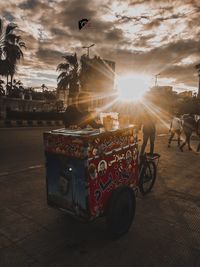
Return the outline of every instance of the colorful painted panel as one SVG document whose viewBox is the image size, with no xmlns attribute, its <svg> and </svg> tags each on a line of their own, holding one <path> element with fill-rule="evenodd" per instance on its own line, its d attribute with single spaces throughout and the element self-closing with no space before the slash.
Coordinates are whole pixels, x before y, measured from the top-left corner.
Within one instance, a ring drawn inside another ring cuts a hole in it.
<svg viewBox="0 0 200 267">
<path fill-rule="evenodd" d="M 119 130 L 111 132 L 107 132 L 89 140 L 88 155 L 90 157 L 105 154 L 112 151 L 116 149 L 120 149 L 124 147 L 135 143 L 136 141 L 137 136 L 135 135 L 134 134 L 133 128 L 129 128 L 127 129 Z"/>
<path fill-rule="evenodd" d="M 72 157 L 79 158 L 93 157 L 94 156 L 101 155 L 114 150 L 114 149 L 118 149 L 134 143 L 137 137 L 134 134 L 134 130 L 132 126 L 130 128 L 112 131 L 110 132 L 97 132 L 89 134 L 90 133 L 84 134 L 86 135 L 77 134 L 78 132 L 74 132 L 74 135 L 69 135 L 69 130 L 68 132 L 66 128 L 66 134 L 62 133 L 63 134 L 57 133 L 52 133 L 50 132 L 44 133 L 44 139 L 45 151 L 57 154 L 60 154 Z"/>
<path fill-rule="evenodd" d="M 91 215 L 95 217 L 103 213 L 106 207 L 109 198 L 113 190 L 119 186 L 124 185 L 130 185 L 134 187 L 138 183 L 137 170 L 137 163 L 138 151 L 137 146 L 131 145 L 124 149 L 120 149 L 104 157 L 96 157 L 89 160 L 88 172 L 89 194 L 89 204 Z"/>
<path fill-rule="evenodd" d="M 78 137 L 71 136 L 67 136 L 59 134 L 44 133 L 44 141 L 45 151 L 56 154 L 61 154 L 67 156 L 78 158 L 83 158 L 87 156 L 87 144 L 84 144 L 84 140 Z"/>
</svg>

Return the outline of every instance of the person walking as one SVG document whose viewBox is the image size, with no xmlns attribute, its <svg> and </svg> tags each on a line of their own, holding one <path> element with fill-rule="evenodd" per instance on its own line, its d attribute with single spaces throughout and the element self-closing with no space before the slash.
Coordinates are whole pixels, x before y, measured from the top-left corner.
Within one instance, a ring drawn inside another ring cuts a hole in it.
<svg viewBox="0 0 200 267">
<path fill-rule="evenodd" d="M 180 147 L 180 139 L 182 127 L 182 124 L 178 114 L 176 114 L 173 118 L 171 122 L 169 132 L 171 133 L 168 141 L 168 147 L 170 147 L 172 139 L 173 139 L 174 135 L 178 136 L 177 137 L 178 147 Z"/>
<path fill-rule="evenodd" d="M 196 130 L 197 136 L 199 136 L 200 139 L 200 119 L 198 119 L 197 124 Z M 197 147 L 197 152 L 199 152 L 200 150 L 200 140 L 199 143 Z"/>
<path fill-rule="evenodd" d="M 187 143 L 188 145 L 188 149 L 191 150 L 192 150 L 191 146 L 190 145 L 190 141 L 192 133 L 192 132 L 196 127 L 196 122 L 194 118 L 193 114 L 190 113 L 189 115 L 184 115 L 183 120 L 183 131 L 185 135 L 185 140 L 181 146 L 179 147 L 182 153 L 183 152 L 183 148 Z"/>
</svg>

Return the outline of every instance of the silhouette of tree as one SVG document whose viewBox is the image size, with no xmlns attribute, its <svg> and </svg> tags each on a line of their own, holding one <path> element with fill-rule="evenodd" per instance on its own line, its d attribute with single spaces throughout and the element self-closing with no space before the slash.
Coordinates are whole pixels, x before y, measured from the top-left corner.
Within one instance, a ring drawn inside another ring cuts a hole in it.
<svg viewBox="0 0 200 267">
<path fill-rule="evenodd" d="M 11 82 L 8 82 L 7 86 L 6 84 L 7 88 L 7 95 L 10 97 L 16 98 L 20 98 L 23 97 L 23 96 L 25 92 L 25 90 L 21 81 L 19 79 L 18 81 L 14 79 L 13 81 L 13 85 L 11 88 Z"/>
<path fill-rule="evenodd" d="M 4 85 L 4 81 L 2 80 L 0 80 L 0 96 L 4 96 L 5 95 L 5 91 L 3 85 Z"/>
<path fill-rule="evenodd" d="M 22 48 L 26 47 L 24 42 L 22 40 L 21 36 L 14 33 L 14 30 L 18 27 L 15 23 L 10 23 L 5 26 L 4 27 L 3 19 L 0 19 L 0 75 L 5 76 L 7 79 L 7 86 L 9 81 L 9 76 L 10 78 L 10 85 L 12 90 L 13 79 L 14 75 L 16 72 L 17 64 L 20 59 L 23 58 L 23 53 Z"/>
<path fill-rule="evenodd" d="M 57 71 L 61 72 L 58 77 L 57 80 L 58 81 L 57 88 L 59 90 L 69 90 L 69 97 L 73 98 L 74 97 L 76 96 L 79 91 L 79 76 L 78 69 L 79 71 L 79 66 L 76 53 L 75 54 L 63 56 L 63 57 L 65 60 L 65 62 L 64 63 L 60 63 L 57 67 Z"/>
<path fill-rule="evenodd" d="M 41 85 L 42 91 L 44 94 L 45 89 L 48 90 L 48 87 L 44 84 Z"/>
</svg>

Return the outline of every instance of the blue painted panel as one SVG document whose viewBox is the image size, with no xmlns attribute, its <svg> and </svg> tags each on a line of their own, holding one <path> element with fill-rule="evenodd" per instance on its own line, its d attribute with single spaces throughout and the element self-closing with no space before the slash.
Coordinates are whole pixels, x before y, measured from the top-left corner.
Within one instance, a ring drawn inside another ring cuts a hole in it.
<svg viewBox="0 0 200 267">
<path fill-rule="evenodd" d="M 48 197 L 49 200 L 60 207 L 76 211 L 77 214 L 79 210 L 86 210 L 86 192 L 85 171 L 84 160 L 78 159 L 66 158 L 66 156 L 51 154 L 46 153 L 46 173 L 47 177 Z"/>
</svg>

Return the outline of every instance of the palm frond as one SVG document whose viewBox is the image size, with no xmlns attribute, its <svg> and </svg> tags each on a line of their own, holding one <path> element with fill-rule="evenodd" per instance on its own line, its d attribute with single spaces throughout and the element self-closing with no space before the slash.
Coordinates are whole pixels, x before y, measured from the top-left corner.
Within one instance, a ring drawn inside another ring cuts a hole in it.
<svg viewBox="0 0 200 267">
<path fill-rule="evenodd" d="M 58 90 L 66 90 L 68 88 L 69 84 L 66 80 L 62 79 L 64 80 L 60 80 L 57 85 Z"/>
<path fill-rule="evenodd" d="M 61 63 L 58 65 L 56 70 L 59 71 L 64 71 L 62 70 L 67 71 L 68 70 L 70 65 L 67 63 Z"/>
<path fill-rule="evenodd" d="M 20 47 L 26 48 L 25 42 L 20 42 L 18 43 Z"/>
<path fill-rule="evenodd" d="M 17 25 L 13 23 L 9 23 L 6 28 L 6 35 L 10 34 L 12 31 L 18 27 Z"/>
<path fill-rule="evenodd" d="M 58 81 L 62 79 L 66 79 L 64 78 L 68 77 L 68 73 L 66 72 L 62 72 L 62 74 L 61 72 L 57 78 Z"/>
<path fill-rule="evenodd" d="M 75 65 L 77 64 L 77 58 L 76 53 L 71 55 L 66 55 L 62 57 L 69 63 L 69 64 L 74 66 Z"/>
</svg>

